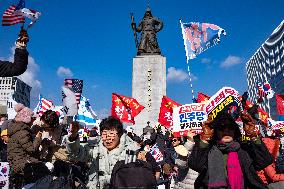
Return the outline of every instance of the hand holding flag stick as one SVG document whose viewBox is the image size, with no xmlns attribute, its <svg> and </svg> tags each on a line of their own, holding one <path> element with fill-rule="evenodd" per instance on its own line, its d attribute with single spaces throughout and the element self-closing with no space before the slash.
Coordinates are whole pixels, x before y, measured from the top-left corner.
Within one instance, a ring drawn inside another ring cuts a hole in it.
<svg viewBox="0 0 284 189">
<path fill-rule="evenodd" d="M 29 37 L 27 31 L 27 29 L 26 31 L 22 25 L 19 35 L 18 33 L 18 39 L 16 41 L 16 47 L 21 49 L 26 48 L 27 44 L 29 41 Z"/>
</svg>

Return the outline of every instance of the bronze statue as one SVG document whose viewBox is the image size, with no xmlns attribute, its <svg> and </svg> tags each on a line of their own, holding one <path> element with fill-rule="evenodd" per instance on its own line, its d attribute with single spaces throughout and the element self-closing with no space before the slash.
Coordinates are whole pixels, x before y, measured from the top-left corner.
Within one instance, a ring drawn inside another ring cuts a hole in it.
<svg viewBox="0 0 284 189">
<path fill-rule="evenodd" d="M 161 54 L 161 52 L 158 43 L 156 33 L 163 29 L 163 22 L 157 18 L 152 16 L 152 14 L 150 8 L 148 7 L 141 22 L 139 23 L 138 27 L 136 27 L 136 22 L 135 24 L 133 14 L 131 14 L 132 21 L 131 25 L 134 32 L 135 41 L 137 49 L 138 50 L 137 55 L 146 55 Z M 140 41 L 138 45 L 137 35 L 136 31 L 137 33 L 141 32 Z"/>
</svg>

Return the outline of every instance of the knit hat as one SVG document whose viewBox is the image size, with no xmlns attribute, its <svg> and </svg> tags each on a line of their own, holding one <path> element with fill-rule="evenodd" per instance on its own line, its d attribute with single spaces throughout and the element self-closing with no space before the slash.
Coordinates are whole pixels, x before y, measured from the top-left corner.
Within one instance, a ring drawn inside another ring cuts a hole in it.
<svg viewBox="0 0 284 189">
<path fill-rule="evenodd" d="M 16 122 L 20 122 L 29 123 L 31 122 L 31 118 L 33 115 L 33 111 L 30 109 L 24 106 L 23 104 L 19 103 L 20 104 L 16 104 L 16 106 L 14 108 L 17 113 L 15 119 Z"/>
</svg>

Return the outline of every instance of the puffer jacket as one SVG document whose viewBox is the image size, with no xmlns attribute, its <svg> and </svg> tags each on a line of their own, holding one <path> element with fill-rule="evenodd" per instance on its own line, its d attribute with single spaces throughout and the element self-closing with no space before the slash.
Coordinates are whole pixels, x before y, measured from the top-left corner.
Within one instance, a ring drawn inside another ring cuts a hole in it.
<svg viewBox="0 0 284 189">
<path fill-rule="evenodd" d="M 0 61 L 0 77 L 9 77 L 16 76 L 20 75 L 26 71 L 28 63 L 28 56 L 29 54 L 26 49 L 22 49 L 16 48 L 15 51 L 14 59 L 14 63 L 12 63 L 8 61 Z"/>
<path fill-rule="evenodd" d="M 27 124 L 20 122 L 16 122 L 12 124 L 9 126 L 8 131 L 9 140 L 7 145 L 8 161 L 10 163 L 10 167 L 12 168 L 15 173 L 19 173 L 23 171 L 24 168 L 26 163 L 35 163 L 39 161 L 36 157 L 36 153 L 41 142 L 41 138 L 35 138 L 33 141 L 30 129 L 30 128 Z"/>
<path fill-rule="evenodd" d="M 279 150 L 279 146 L 280 142 L 279 139 L 263 138 L 262 139 L 263 143 L 264 143 L 269 151 L 273 158 L 273 163 L 268 166 L 262 170 L 257 172 L 259 177 L 260 177 L 265 184 L 268 184 L 281 181 L 284 181 L 284 174 L 279 174 L 276 172 L 275 165 L 276 154 L 275 151 L 275 149 L 277 153 Z"/>
<path fill-rule="evenodd" d="M 66 135 L 63 140 L 66 145 L 67 152 L 69 155 L 70 161 L 74 161 L 89 162 L 91 165 L 89 179 L 87 186 L 90 189 L 96 189 L 97 183 L 97 173 L 100 172 L 99 181 L 100 187 L 101 189 L 105 186 L 110 183 L 111 174 L 114 166 L 118 161 L 125 160 L 126 150 L 134 150 L 134 151 L 138 150 L 137 144 L 129 137 L 125 134 L 123 134 L 120 139 L 120 142 L 118 147 L 110 151 L 109 151 L 104 147 L 101 139 L 97 136 L 94 140 L 88 141 L 87 145 L 80 145 L 79 139 L 71 143 Z M 99 157 L 99 161 L 97 161 L 97 157 Z M 99 162 L 99 167 L 98 165 Z"/>
<path fill-rule="evenodd" d="M 179 169 L 178 174 L 180 174 L 174 184 L 173 188 L 176 189 L 194 189 L 194 183 L 199 174 L 199 173 L 189 168 L 188 161 L 186 161 L 186 163 L 182 163 L 185 162 L 181 160 L 177 158 L 175 161 L 176 165 L 177 163 L 178 169 Z M 188 158 L 190 154 L 195 143 L 190 141 L 187 141 L 184 145 L 185 147 L 188 151 L 189 152 L 188 156 Z"/>
</svg>

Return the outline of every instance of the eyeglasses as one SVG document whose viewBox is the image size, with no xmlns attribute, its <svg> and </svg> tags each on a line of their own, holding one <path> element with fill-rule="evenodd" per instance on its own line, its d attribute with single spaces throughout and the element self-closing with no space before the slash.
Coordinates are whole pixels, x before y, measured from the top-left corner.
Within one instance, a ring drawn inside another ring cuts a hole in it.
<svg viewBox="0 0 284 189">
<path fill-rule="evenodd" d="M 118 134 L 116 131 L 110 130 L 107 131 L 106 129 L 104 132 L 103 130 L 101 134 L 102 138 L 106 138 L 107 136 L 111 138 L 113 138 L 117 136 Z"/>
</svg>

